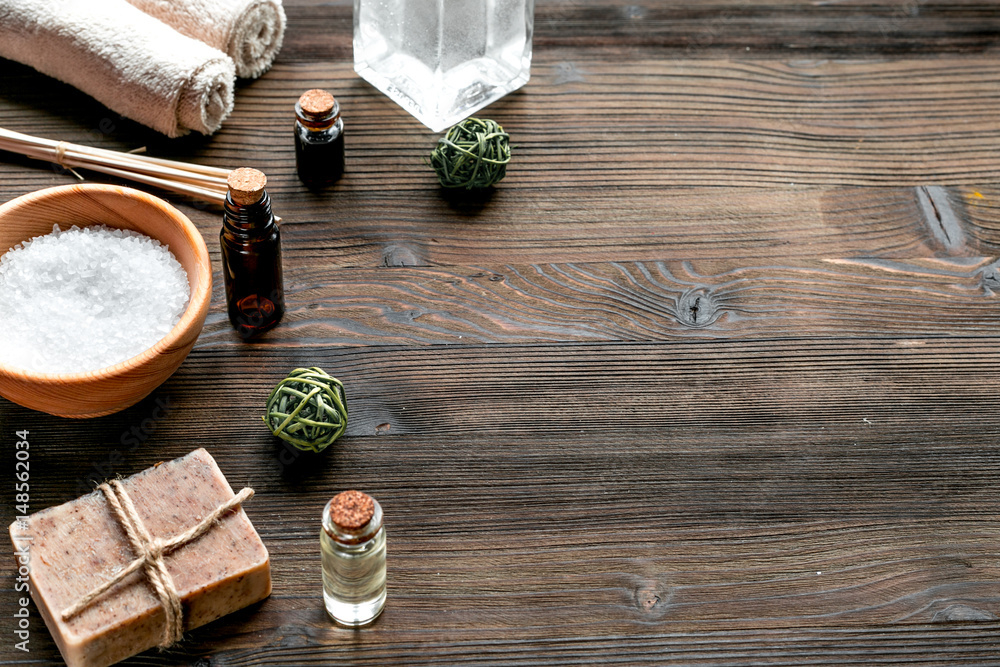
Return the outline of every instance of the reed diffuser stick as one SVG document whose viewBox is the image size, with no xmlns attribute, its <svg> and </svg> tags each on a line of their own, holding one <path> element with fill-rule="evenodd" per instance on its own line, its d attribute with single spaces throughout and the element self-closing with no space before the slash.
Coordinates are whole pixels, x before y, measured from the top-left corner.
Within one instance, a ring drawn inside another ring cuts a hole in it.
<svg viewBox="0 0 1000 667">
<path fill-rule="evenodd" d="M 135 181 L 217 204 L 224 203 L 227 190 L 226 180 L 231 170 L 149 157 L 132 153 L 125 153 L 36 137 L 0 128 L 0 149 L 21 154 L 31 158 L 55 163 L 68 168 L 79 167 Z"/>
</svg>

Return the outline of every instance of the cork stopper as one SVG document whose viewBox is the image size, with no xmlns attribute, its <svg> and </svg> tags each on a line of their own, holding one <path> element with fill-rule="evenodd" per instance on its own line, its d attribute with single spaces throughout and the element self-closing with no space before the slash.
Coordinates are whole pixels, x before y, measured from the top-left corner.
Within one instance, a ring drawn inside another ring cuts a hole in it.
<svg viewBox="0 0 1000 667">
<path fill-rule="evenodd" d="M 318 118 L 328 116 L 334 109 L 336 101 L 332 94 L 322 89 L 311 89 L 301 95 L 298 102 L 301 109 L 305 113 Z"/>
<path fill-rule="evenodd" d="M 368 524 L 374 516 L 374 500 L 367 494 L 354 490 L 347 490 L 334 497 L 330 504 L 330 517 L 334 524 L 341 530 L 350 532 L 359 530 Z"/>
<path fill-rule="evenodd" d="M 265 174 L 255 169 L 249 168 L 239 168 L 230 172 L 227 180 L 230 194 L 236 204 L 245 206 L 254 204 L 262 199 L 267 180 Z"/>
</svg>

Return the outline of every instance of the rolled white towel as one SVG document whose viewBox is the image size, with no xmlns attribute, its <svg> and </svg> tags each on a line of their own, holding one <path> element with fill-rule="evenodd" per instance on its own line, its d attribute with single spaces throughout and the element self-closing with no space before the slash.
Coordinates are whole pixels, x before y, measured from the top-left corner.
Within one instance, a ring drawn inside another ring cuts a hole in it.
<svg viewBox="0 0 1000 667">
<path fill-rule="evenodd" d="M 76 87 L 117 112 L 172 137 L 193 131 L 210 134 L 217 130 L 233 107 L 234 63 L 225 53 L 184 35 L 122 0 L 0 0 L 0 56 L 20 62 Z"/>
<path fill-rule="evenodd" d="M 281 0 L 128 0 L 132 5 L 170 25 L 181 33 L 228 53 L 235 63 L 237 76 L 244 78 L 257 78 L 271 66 L 281 47 L 285 29 L 286 19 Z"/>
</svg>

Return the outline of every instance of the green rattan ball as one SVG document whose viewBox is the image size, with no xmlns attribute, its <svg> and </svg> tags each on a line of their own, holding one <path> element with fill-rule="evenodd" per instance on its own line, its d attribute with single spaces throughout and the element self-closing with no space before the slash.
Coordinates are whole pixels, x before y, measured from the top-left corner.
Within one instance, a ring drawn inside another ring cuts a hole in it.
<svg viewBox="0 0 1000 667">
<path fill-rule="evenodd" d="M 319 368 L 313 367 L 306 369 L 300 368 L 293 371 L 272 390 L 266 403 L 266 414 L 262 419 L 274 435 L 304 451 L 321 452 L 345 432 L 348 416 L 345 391 L 342 383 Z"/>
<path fill-rule="evenodd" d="M 430 155 L 430 163 L 436 172 L 441 186 L 448 188 L 480 189 L 494 185 L 504 178 L 511 155 L 509 136 L 494 120 L 470 118 L 452 127 L 440 141 Z"/>
</svg>

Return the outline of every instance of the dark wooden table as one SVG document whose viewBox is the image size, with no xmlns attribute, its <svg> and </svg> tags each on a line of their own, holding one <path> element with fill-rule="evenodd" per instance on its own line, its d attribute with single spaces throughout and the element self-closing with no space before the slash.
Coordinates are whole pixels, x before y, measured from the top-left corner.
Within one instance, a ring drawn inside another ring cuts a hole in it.
<svg viewBox="0 0 1000 667">
<path fill-rule="evenodd" d="M 69 501 L 107 476 L 127 475 L 200 446 L 208 447 L 234 486 L 253 485 L 259 494 L 246 509 L 273 556 L 274 593 L 267 601 L 192 632 L 181 648 L 131 659 L 131 665 L 754 664 L 1000 664 L 1000 415 L 997 402 L 1000 361 L 1000 7 L 992 1 L 538 0 L 532 79 L 525 88 L 487 109 L 514 137 L 514 165 L 491 197 L 478 200 L 442 194 L 424 160 L 437 138 L 352 73 L 349 1 L 286 0 L 289 23 L 284 49 L 270 73 L 239 88 L 235 111 L 216 136 L 167 140 L 26 67 L 5 61 L 0 74 L 0 126 L 42 136 L 217 165 L 262 168 L 282 224 L 289 312 L 280 328 L 256 343 L 242 343 L 226 321 L 218 260 L 219 209 L 169 197 L 203 230 L 216 269 L 212 311 L 197 346 L 178 372 L 149 398 L 117 415 L 86 421 L 56 419 L 0 400 L 2 525 L 13 518 L 14 431 L 30 429 L 32 509 Z M 389 602 L 380 620 L 360 632 L 331 626 L 322 608 L 318 540 L 320 510 L 331 495 L 346 488 L 364 489 L 383 502 L 389 538 Z M 259 421 L 268 391 L 289 369 L 319 365 L 346 382 L 351 411 L 348 434 L 321 456 L 297 455 L 277 444 Z M 326 194 L 312 194 L 295 178 L 290 124 L 295 97 L 310 87 L 329 87 L 341 101 L 347 128 L 348 175 Z M 30 655 L 13 650 L 14 574 L 3 560 L 0 649 L 3 664 L 56 664 L 60 658 L 33 606 Z M 73 177 L 5 153 L 0 164 L 0 201 Z"/>
</svg>

